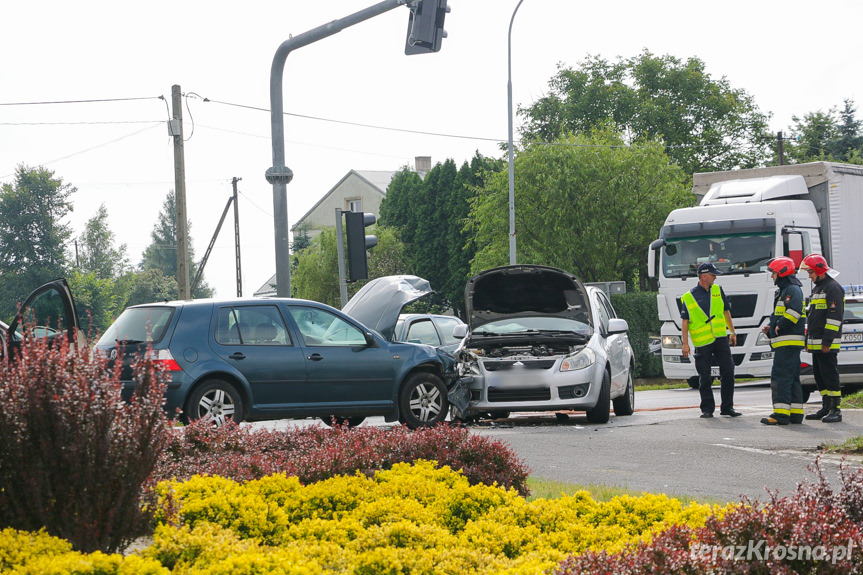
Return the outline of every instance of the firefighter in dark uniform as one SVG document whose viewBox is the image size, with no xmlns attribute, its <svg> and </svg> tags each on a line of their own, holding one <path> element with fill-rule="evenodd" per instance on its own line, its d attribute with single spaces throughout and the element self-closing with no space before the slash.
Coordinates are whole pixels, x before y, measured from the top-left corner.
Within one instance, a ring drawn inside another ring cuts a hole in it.
<svg viewBox="0 0 863 575">
<path fill-rule="evenodd" d="M 730 305 L 724 292 L 719 285 L 714 284 L 717 275 L 722 273 L 711 263 L 701 263 L 697 269 L 699 283 L 681 297 L 682 341 L 682 357 L 687 358 L 690 354 L 689 337 L 694 345 L 695 366 L 699 376 L 701 418 L 712 418 L 715 408 L 715 400 L 712 389 L 713 376 L 711 367 L 714 362 L 718 365 L 721 384 L 720 393 L 721 399 L 720 414 L 733 417 L 742 415 L 733 408 L 734 380 L 734 364 L 730 346 L 736 344 L 736 336 L 730 311 Z"/>
<path fill-rule="evenodd" d="M 774 355 L 771 377 L 773 412 L 770 416 L 761 419 L 761 423 L 767 425 L 785 425 L 789 423 L 802 424 L 804 417 L 804 408 L 802 390 L 800 379 L 800 355 L 805 344 L 805 322 L 803 314 L 803 295 L 801 282 L 795 275 L 795 263 L 790 257 L 779 257 L 768 262 L 768 268 L 778 289 L 774 301 L 774 310 L 769 322 L 762 330 L 770 339 Z"/>
<path fill-rule="evenodd" d="M 806 350 L 812 354 L 813 371 L 817 387 L 822 397 L 822 407 L 817 412 L 806 415 L 806 419 L 829 423 L 842 421 L 840 407 L 841 393 L 837 359 L 841 341 L 841 331 L 844 312 L 844 288 L 826 272 L 830 270 L 824 257 L 818 254 L 812 254 L 805 257 L 800 268 L 806 270 L 814 284 L 806 316 L 807 320 Z"/>
</svg>

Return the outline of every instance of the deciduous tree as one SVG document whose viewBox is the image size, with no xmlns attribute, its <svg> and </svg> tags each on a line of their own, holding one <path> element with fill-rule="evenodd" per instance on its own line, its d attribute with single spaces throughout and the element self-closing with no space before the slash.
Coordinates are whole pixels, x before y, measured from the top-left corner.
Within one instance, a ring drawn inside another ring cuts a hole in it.
<svg viewBox="0 0 863 575">
<path fill-rule="evenodd" d="M 566 136 L 550 144 L 531 144 L 517 155 L 515 166 L 515 203 L 518 262 L 556 266 L 575 274 L 585 282 L 626 280 L 630 290 L 638 284 L 646 267 L 647 247 L 654 238 L 671 209 L 692 203 L 681 168 L 669 161 L 660 142 L 640 141 L 628 147 L 622 137 L 610 131 L 590 135 Z M 473 273 L 508 263 L 508 179 L 506 171 L 494 175 L 475 193 L 467 229 L 475 238 L 477 250 L 472 266 Z"/>
<path fill-rule="evenodd" d="M 768 156 L 770 135 L 766 133 L 768 116 L 760 112 L 752 97 L 743 90 L 734 88 L 725 77 L 714 79 L 706 72 L 704 62 L 695 57 L 684 60 L 668 55 L 658 57 L 646 50 L 637 56 L 610 62 L 598 56 L 590 56 L 577 68 L 561 66 L 549 83 L 549 93 L 518 112 L 526 119 L 520 133 L 524 142 L 550 142 L 567 133 L 587 133 L 604 127 L 610 121 L 628 144 L 645 138 L 662 142 L 669 157 L 682 168 L 688 178 L 695 172 L 726 170 L 759 166 Z"/>
</svg>

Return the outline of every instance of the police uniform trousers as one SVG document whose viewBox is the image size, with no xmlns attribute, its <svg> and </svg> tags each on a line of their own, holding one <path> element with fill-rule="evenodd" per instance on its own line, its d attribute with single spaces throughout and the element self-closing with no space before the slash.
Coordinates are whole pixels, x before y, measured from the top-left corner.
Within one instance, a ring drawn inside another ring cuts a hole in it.
<svg viewBox="0 0 863 575">
<path fill-rule="evenodd" d="M 720 389 L 721 411 L 733 410 L 734 376 L 734 365 L 728 336 L 715 339 L 712 343 L 695 348 L 694 353 L 696 370 L 699 375 L 699 388 L 701 399 L 700 406 L 702 413 L 713 413 L 715 409 L 715 400 L 712 388 L 713 377 L 711 373 L 711 366 L 714 359 L 719 368 L 721 385 Z"/>
<path fill-rule="evenodd" d="M 787 422 L 792 419 L 796 423 L 802 422 L 803 416 L 803 407 L 802 388 L 800 380 L 800 355 L 802 351 L 802 346 L 783 346 L 774 349 L 774 358 L 771 373 L 771 382 L 772 400 L 774 411 L 772 416 L 778 420 Z"/>
<path fill-rule="evenodd" d="M 838 365 L 838 352 L 834 350 L 827 353 L 819 351 L 812 351 L 812 358 L 813 372 L 815 379 L 817 388 L 821 395 L 841 399 L 841 392 Z"/>
</svg>

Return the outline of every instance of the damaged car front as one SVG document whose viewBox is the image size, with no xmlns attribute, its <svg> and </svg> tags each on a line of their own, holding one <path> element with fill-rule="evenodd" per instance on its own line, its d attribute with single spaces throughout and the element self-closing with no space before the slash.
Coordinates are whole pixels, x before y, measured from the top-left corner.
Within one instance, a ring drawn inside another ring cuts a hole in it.
<svg viewBox="0 0 863 575">
<path fill-rule="evenodd" d="M 631 375 L 632 353 L 626 335 L 628 327 L 625 320 L 608 316 L 607 299 L 601 299 L 592 287 L 587 287 L 575 276 L 557 268 L 529 265 L 514 265 L 487 270 L 470 279 L 464 292 L 468 319 L 465 338 L 456 352 L 458 379 L 454 391 L 462 393 L 452 403 L 456 418 L 499 417 L 515 411 L 586 411 L 589 422 L 601 423 L 608 422 L 612 399 L 617 415 L 629 415 L 633 412 L 634 398 Z"/>
</svg>

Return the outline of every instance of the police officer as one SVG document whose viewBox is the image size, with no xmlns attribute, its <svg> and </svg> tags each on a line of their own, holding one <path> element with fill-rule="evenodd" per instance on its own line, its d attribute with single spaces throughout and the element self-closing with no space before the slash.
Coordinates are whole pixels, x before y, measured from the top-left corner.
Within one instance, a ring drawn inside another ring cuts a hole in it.
<svg viewBox="0 0 863 575">
<path fill-rule="evenodd" d="M 840 408 L 841 392 L 838 368 L 838 354 L 840 347 L 842 322 L 844 314 L 844 288 L 826 272 L 830 270 L 824 257 L 818 254 L 810 254 L 802 260 L 801 269 L 806 270 L 814 284 L 806 316 L 807 321 L 806 350 L 813 355 L 812 365 L 817 387 L 822 397 L 822 406 L 817 412 L 806 415 L 806 419 L 829 423 L 842 421 Z"/>
<path fill-rule="evenodd" d="M 694 348 L 695 364 L 699 377 L 702 418 L 712 418 L 715 408 L 715 400 L 712 389 L 711 366 L 714 360 L 719 367 L 721 384 L 720 393 L 721 401 L 720 414 L 735 417 L 742 415 L 733 409 L 734 377 L 734 365 L 731 353 L 730 345 L 736 345 L 736 336 L 731 316 L 729 303 L 723 289 L 714 283 L 717 275 L 722 273 L 711 263 L 701 263 L 697 269 L 699 283 L 681 297 L 682 307 L 680 311 L 682 322 L 682 354 L 685 359 L 690 355 L 689 339 L 691 335 Z"/>
<path fill-rule="evenodd" d="M 774 354 L 771 378 L 773 413 L 769 416 L 761 419 L 761 423 L 767 425 L 784 425 L 803 422 L 804 410 L 800 377 L 800 355 L 805 343 L 805 322 L 803 318 L 803 299 L 802 284 L 795 275 L 795 265 L 792 259 L 787 257 L 779 257 L 768 262 L 768 268 L 772 273 L 773 280 L 778 288 L 774 301 L 774 310 L 768 325 L 761 329 L 770 339 Z"/>
</svg>

